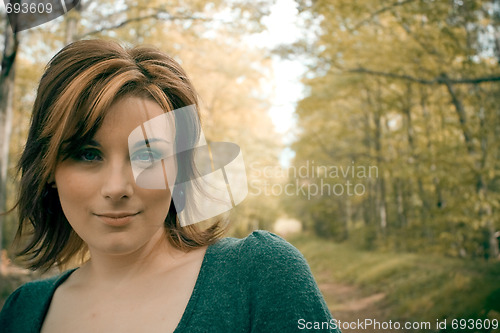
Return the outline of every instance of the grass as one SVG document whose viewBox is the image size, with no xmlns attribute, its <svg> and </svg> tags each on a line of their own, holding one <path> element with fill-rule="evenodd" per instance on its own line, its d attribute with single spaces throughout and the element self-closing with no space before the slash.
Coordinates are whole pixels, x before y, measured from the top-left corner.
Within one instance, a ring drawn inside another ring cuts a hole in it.
<svg viewBox="0 0 500 333">
<path fill-rule="evenodd" d="M 452 319 L 482 318 L 500 319 L 500 262 L 486 262 L 482 260 L 466 260 L 450 258 L 434 255 L 399 253 L 388 253 L 360 251 L 347 244 L 335 244 L 326 240 L 304 236 L 298 236 L 288 240 L 303 253 L 319 283 L 335 281 L 356 286 L 366 295 L 382 292 L 387 295 L 380 305 L 392 317 L 383 319 L 425 321 L 433 322 L 447 318 L 449 323 Z"/>
</svg>

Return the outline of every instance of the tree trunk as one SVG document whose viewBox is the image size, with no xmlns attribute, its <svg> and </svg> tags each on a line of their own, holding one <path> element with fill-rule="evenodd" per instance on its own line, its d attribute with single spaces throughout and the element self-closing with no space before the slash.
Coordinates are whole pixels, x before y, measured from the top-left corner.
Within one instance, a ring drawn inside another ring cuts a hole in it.
<svg viewBox="0 0 500 333">
<path fill-rule="evenodd" d="M 403 183 L 404 182 L 401 178 L 397 177 L 393 181 L 394 192 L 396 197 L 397 213 L 398 223 L 398 227 L 404 229 L 407 225 L 407 219 L 404 194 Z"/>
<path fill-rule="evenodd" d="M 464 106 L 454 91 L 453 86 L 449 81 L 445 81 L 446 86 L 451 97 L 461 125 L 468 153 L 475 161 L 474 166 L 474 171 L 476 175 L 476 193 L 480 202 L 479 217 L 488 235 L 488 240 L 485 245 L 486 257 L 497 258 L 499 255 L 498 241 L 496 237 L 496 233 L 492 216 L 492 211 L 491 204 L 488 202 L 487 185 L 482 173 L 485 167 L 486 158 L 488 153 L 484 114 L 484 107 L 480 105 L 478 114 L 480 122 L 480 152 L 476 148 L 472 143 L 472 138 L 469 131 Z M 480 158 L 477 158 L 478 151 L 480 154 Z M 476 91 L 478 89 L 476 85 Z"/>
<path fill-rule="evenodd" d="M 386 187 L 384 173 L 382 172 L 379 177 L 378 195 L 377 206 L 379 222 L 380 229 L 383 236 L 385 236 L 386 232 L 387 224 L 387 214 L 386 191 Z M 376 154 L 378 165 L 381 165 L 382 159 L 382 147 L 381 138 L 382 134 L 381 121 L 381 113 L 380 106 L 376 106 L 376 109 L 374 113 L 375 131 L 375 146 Z"/>
<path fill-rule="evenodd" d="M 420 86 L 420 106 L 423 114 L 424 120 L 425 135 L 427 139 L 426 147 L 431 160 L 430 171 L 430 175 L 433 179 L 433 183 L 435 186 L 435 193 L 437 200 L 442 201 L 440 197 L 439 183 L 437 176 L 433 176 L 436 171 L 431 169 L 435 167 L 435 156 L 433 149 L 431 138 L 430 121 L 431 123 L 429 112 L 427 108 L 427 99 L 428 97 L 426 87 Z M 430 241 L 433 242 L 433 234 L 429 222 L 432 224 L 434 217 L 433 207 L 431 203 L 432 199 L 428 198 L 424 189 L 424 181 L 419 176 L 418 183 L 418 187 L 420 199 L 422 200 L 423 208 L 421 216 L 423 229 L 421 234 Z"/>
<path fill-rule="evenodd" d="M 6 22 L 4 41 L 4 47 L 1 65 L 0 78 L 0 212 L 6 212 L 7 181 L 9 154 L 9 148 L 12 129 L 13 97 L 15 70 L 15 61 L 19 43 L 16 33 L 13 32 L 7 20 Z M 5 219 L 5 215 L 0 215 L 0 250 L 3 249 L 2 238 L 3 240 L 3 223 Z"/>
<path fill-rule="evenodd" d="M 66 14 L 67 17 L 66 22 L 65 43 L 66 45 L 71 43 L 71 42 L 75 41 L 77 34 L 77 26 L 80 14 L 81 14 L 82 10 L 82 1 L 78 1 L 70 13 Z"/>
<path fill-rule="evenodd" d="M 485 243 L 485 257 L 495 259 L 499 257 L 499 244 L 496 235 L 495 224 L 493 220 L 493 210 L 488 197 L 488 180 L 482 175 L 485 169 L 489 151 L 488 148 L 488 131 L 486 128 L 486 120 L 485 109 L 483 105 L 479 105 L 479 117 L 480 131 L 479 129 L 480 141 L 481 157 L 478 163 L 478 168 L 477 175 L 478 173 L 477 188 L 478 197 L 480 204 L 479 217 L 484 226 L 488 239 Z M 475 89 L 476 93 L 479 93 L 480 88 L 476 84 Z"/>
<path fill-rule="evenodd" d="M 455 91 L 453 86 L 447 78 L 446 74 L 442 74 L 444 81 L 453 103 L 456 112 L 459 119 L 460 124 L 462 132 L 465 142 L 467 150 L 470 155 L 474 155 L 474 148 L 472 140 L 472 136 L 469 129 L 465 109 L 462 103 L 458 97 Z"/>
</svg>

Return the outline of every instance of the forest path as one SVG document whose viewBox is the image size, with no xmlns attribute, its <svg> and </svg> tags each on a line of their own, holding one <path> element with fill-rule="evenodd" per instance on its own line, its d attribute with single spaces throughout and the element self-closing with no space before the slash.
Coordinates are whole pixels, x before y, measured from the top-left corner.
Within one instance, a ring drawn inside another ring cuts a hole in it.
<svg viewBox="0 0 500 333">
<path fill-rule="evenodd" d="M 343 333 L 358 332 L 374 333 L 411 332 L 403 329 L 383 329 L 384 325 L 389 324 L 387 318 L 391 316 L 384 310 L 383 301 L 386 295 L 382 292 L 367 296 L 363 294 L 360 288 L 351 285 L 333 282 L 318 283 L 318 285 L 325 299 L 334 318 L 340 321 L 341 329 Z M 381 326 L 377 327 L 372 324 L 366 325 L 370 318 L 373 323 L 377 322 Z M 318 281 L 328 281 L 324 278 L 319 278 Z M 350 329 L 346 324 L 350 322 Z"/>
</svg>

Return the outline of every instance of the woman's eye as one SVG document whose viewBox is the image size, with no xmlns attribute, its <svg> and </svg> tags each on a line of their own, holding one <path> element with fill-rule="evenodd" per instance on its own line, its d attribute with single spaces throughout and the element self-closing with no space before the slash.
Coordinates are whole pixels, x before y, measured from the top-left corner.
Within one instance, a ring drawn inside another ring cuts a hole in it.
<svg viewBox="0 0 500 333">
<path fill-rule="evenodd" d="M 140 164 L 142 166 L 150 165 L 156 161 L 160 160 L 162 158 L 162 154 L 154 150 L 150 149 L 146 149 L 138 151 L 132 155 L 131 160 L 136 163 Z"/>
<path fill-rule="evenodd" d="M 154 158 L 152 152 L 140 152 L 134 156 L 135 158 L 135 160 L 143 162 L 153 162 Z"/>
<path fill-rule="evenodd" d="M 81 161 L 91 162 L 100 160 L 100 157 L 99 152 L 94 149 L 83 149 L 78 155 L 78 159 L 83 160 Z"/>
</svg>

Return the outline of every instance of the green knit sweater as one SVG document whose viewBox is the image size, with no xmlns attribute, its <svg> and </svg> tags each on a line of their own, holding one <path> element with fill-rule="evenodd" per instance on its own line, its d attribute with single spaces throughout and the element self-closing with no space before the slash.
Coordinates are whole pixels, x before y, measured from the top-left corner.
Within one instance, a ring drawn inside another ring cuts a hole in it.
<svg viewBox="0 0 500 333">
<path fill-rule="evenodd" d="M 175 333 L 219 332 L 341 332 L 335 328 L 333 319 L 304 258 L 297 249 L 280 237 L 266 231 L 256 231 L 244 239 L 225 238 L 208 247 L 193 292 Z M 70 270 L 56 277 L 28 283 L 19 288 L 9 296 L 0 314 L 0 333 L 18 333 L 39 332 L 43 322 L 55 290 L 75 270 Z"/>
</svg>

